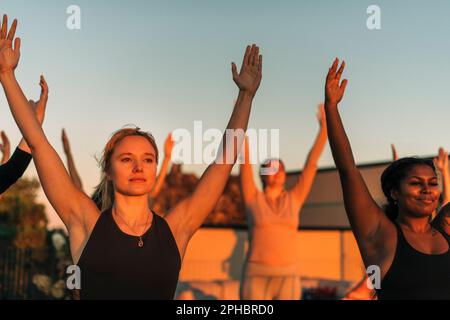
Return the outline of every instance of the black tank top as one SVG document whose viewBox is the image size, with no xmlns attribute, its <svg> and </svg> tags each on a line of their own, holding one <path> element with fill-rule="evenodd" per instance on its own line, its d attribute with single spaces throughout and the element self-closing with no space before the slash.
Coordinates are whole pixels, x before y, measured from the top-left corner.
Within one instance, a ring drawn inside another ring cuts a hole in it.
<svg viewBox="0 0 450 320">
<path fill-rule="evenodd" d="M 78 264 L 81 272 L 81 282 L 80 299 L 102 299 L 112 300 L 121 299 L 170 300 L 174 298 L 181 264 L 181 260 L 178 248 L 172 233 L 166 221 L 154 213 L 151 227 L 142 237 L 144 244 L 142 248 L 138 247 L 139 237 L 128 235 L 122 232 L 114 220 L 111 209 L 101 214 L 83 251 Z"/>
<path fill-rule="evenodd" d="M 446 253 L 433 255 L 425 254 L 418 251 L 411 246 L 407 241 L 402 231 L 401 227 L 395 224 L 397 229 L 397 246 L 395 256 L 391 266 L 381 282 L 381 288 L 377 291 L 377 295 L 380 300 L 396 300 L 400 299 L 407 300 L 420 299 L 424 300 L 435 299 L 450 299 L 450 237 L 444 232 L 441 233 L 447 241 L 449 245 L 449 249 Z"/>
</svg>

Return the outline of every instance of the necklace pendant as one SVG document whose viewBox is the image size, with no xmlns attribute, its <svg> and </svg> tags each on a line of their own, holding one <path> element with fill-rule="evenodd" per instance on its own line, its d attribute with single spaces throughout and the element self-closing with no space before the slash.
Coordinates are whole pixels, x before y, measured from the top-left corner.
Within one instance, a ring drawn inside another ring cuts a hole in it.
<svg viewBox="0 0 450 320">
<path fill-rule="evenodd" d="M 139 246 L 141 249 L 144 245 L 144 241 L 143 243 L 142 237 L 139 237 L 138 247 Z"/>
</svg>

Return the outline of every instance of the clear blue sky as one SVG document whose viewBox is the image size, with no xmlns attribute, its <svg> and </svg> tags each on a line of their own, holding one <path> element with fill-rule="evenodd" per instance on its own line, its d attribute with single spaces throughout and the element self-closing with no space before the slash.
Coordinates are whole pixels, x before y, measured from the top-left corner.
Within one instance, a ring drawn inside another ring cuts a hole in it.
<svg viewBox="0 0 450 320">
<path fill-rule="evenodd" d="M 311 1 L 197 1 L 39 0 L 2 0 L 0 12 L 19 19 L 18 35 L 22 38 L 22 56 L 17 75 L 29 98 L 37 98 L 39 93 L 38 80 L 42 72 L 47 78 L 51 93 L 44 128 L 50 140 L 61 155 L 60 131 L 63 126 L 67 129 L 80 173 L 89 192 L 98 181 L 100 175 L 93 155 L 99 155 L 109 135 L 123 125 L 132 123 L 153 132 L 161 148 L 168 132 L 177 128 L 193 129 L 194 120 L 202 120 L 205 128 L 225 128 L 238 92 L 231 78 L 230 63 L 234 61 L 240 64 L 245 46 L 254 42 L 260 45 L 264 56 L 263 81 L 254 103 L 250 124 L 254 128 L 280 128 L 280 152 L 289 170 L 300 169 L 318 129 L 315 117 L 316 105 L 322 101 L 325 74 L 334 57 L 342 57 L 348 63 L 345 75 L 350 81 L 340 110 L 358 163 L 390 159 L 390 143 L 395 142 L 400 155 L 432 155 L 440 145 L 450 149 L 447 124 L 450 114 L 450 36 L 450 2 L 445 0 L 425 1 Z M 18 142 L 20 136 L 1 94 L 0 127 L 8 133 L 13 144 Z M 74 32 L 66 28 L 66 8 L 73 3 L 81 7 L 82 14 L 82 29 Z M 367 7 L 374 3 L 381 7 L 382 30 L 370 31 L 366 28 Z M 327 166 L 334 165 L 328 146 L 318 165 Z M 187 170 L 201 173 L 205 166 L 186 166 Z M 30 168 L 28 175 L 35 176 L 35 168 Z"/>
</svg>

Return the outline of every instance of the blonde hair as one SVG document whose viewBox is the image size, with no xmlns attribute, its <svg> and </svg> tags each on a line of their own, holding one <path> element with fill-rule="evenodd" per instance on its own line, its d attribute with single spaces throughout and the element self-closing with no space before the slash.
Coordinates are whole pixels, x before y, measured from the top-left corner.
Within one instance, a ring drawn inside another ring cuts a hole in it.
<svg viewBox="0 0 450 320">
<path fill-rule="evenodd" d="M 146 138 L 153 147 L 155 151 L 156 164 L 158 161 L 159 156 L 158 149 L 154 138 L 151 133 L 142 131 L 137 127 L 132 128 L 124 128 L 114 132 L 104 148 L 101 159 L 98 161 L 101 168 L 101 180 L 93 193 L 92 198 L 98 207 L 102 212 L 111 208 L 114 202 L 114 187 L 112 181 L 108 179 L 108 173 L 110 172 L 112 155 L 117 145 L 125 138 L 131 136 L 138 136 Z"/>
</svg>

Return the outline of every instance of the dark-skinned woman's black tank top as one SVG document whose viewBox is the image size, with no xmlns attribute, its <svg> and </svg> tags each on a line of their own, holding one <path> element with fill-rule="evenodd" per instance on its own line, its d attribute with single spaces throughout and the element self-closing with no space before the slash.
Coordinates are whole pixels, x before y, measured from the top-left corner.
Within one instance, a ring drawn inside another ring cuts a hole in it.
<svg viewBox="0 0 450 320">
<path fill-rule="evenodd" d="M 130 299 L 149 300 L 170 300 L 174 298 L 181 264 L 181 260 L 178 248 L 173 235 L 166 221 L 154 213 L 151 227 L 142 237 L 144 247 L 138 247 L 139 237 L 128 235 L 122 232 L 114 220 L 111 209 L 101 214 L 83 251 L 78 264 L 81 272 L 81 282 L 80 299 L 89 300 L 94 299 L 105 300 L 126 300 Z"/>
<path fill-rule="evenodd" d="M 395 224 L 397 229 L 397 246 L 395 256 L 391 266 L 381 282 L 381 288 L 377 290 L 377 295 L 380 300 L 428 300 L 433 299 L 446 300 L 450 300 L 450 237 L 444 232 L 441 233 L 447 241 L 449 245 L 449 249 L 446 253 L 433 255 L 425 254 L 418 251 L 411 246 L 406 239 L 402 231 L 401 227 Z"/>
</svg>

